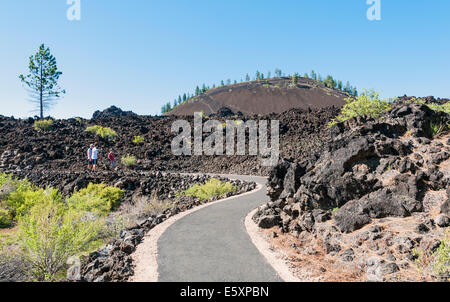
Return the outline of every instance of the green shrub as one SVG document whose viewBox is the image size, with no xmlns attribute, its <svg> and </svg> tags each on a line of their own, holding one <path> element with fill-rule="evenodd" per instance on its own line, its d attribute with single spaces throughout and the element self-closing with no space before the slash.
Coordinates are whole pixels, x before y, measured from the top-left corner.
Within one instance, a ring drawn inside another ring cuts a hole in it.
<svg viewBox="0 0 450 302">
<path fill-rule="evenodd" d="M 423 104 L 427 106 L 434 111 L 440 112 L 444 112 L 448 114 L 450 114 L 450 102 L 448 102 L 442 105 L 433 103 L 426 103 L 425 99 L 413 97 L 411 99 L 404 101 L 406 100 L 402 100 L 401 102 L 409 104 L 409 103 L 418 104 Z"/>
<path fill-rule="evenodd" d="M 432 133 L 432 136 L 435 137 L 436 137 L 446 132 L 450 129 L 450 125 L 447 125 L 443 123 L 437 123 L 431 122 L 430 128 Z"/>
<path fill-rule="evenodd" d="M 53 121 L 49 119 L 47 120 L 39 120 L 35 121 L 34 126 L 35 130 L 39 130 L 46 131 L 52 130 L 51 129 L 53 122 Z"/>
<path fill-rule="evenodd" d="M 57 275 L 64 267 L 69 257 L 74 256 L 82 252 L 90 250 L 96 242 L 98 235 L 104 224 L 99 221 L 92 220 L 86 218 L 86 213 L 69 208 L 67 204 L 51 198 L 48 198 L 30 209 L 30 212 L 20 218 L 19 223 L 18 242 L 24 254 L 25 258 L 30 264 L 32 274 L 37 281 L 54 281 Z"/>
<path fill-rule="evenodd" d="M 128 155 L 121 158 L 121 163 L 126 166 L 133 166 L 137 163 L 135 162 L 137 161 L 135 156 Z"/>
<path fill-rule="evenodd" d="M 1 188 L 0 200 L 7 206 L 3 209 L 8 211 L 11 218 L 24 215 L 28 212 L 30 208 L 46 199 L 47 197 L 63 200 L 57 189 L 40 189 L 33 185 L 27 180 L 18 180 L 7 174 L 0 174 L 0 190 Z"/>
<path fill-rule="evenodd" d="M 427 104 L 427 106 L 431 109 L 435 111 L 442 112 L 446 112 L 444 113 L 450 114 L 450 102 L 446 102 L 448 103 L 442 105 L 436 104 Z"/>
<path fill-rule="evenodd" d="M 447 229 L 439 247 L 434 253 L 430 249 L 426 249 L 419 247 L 413 249 L 413 255 L 415 258 L 415 265 L 417 269 L 422 280 L 434 280 L 429 278 L 431 277 L 447 279 L 450 272 L 450 230 Z"/>
<path fill-rule="evenodd" d="M 94 125 L 94 126 L 87 127 L 86 130 L 88 132 L 93 133 L 101 137 L 101 138 L 114 139 L 117 135 L 117 133 L 112 129 L 108 127 L 103 127 L 98 125 Z"/>
<path fill-rule="evenodd" d="M 61 195 L 57 189 L 40 189 L 35 187 L 25 180 L 19 182 L 15 190 L 9 196 L 7 202 L 8 207 L 13 214 L 14 217 L 18 216 L 22 216 L 28 213 L 28 212 L 33 206 L 42 202 L 48 199 L 53 199 L 61 201 L 63 200 Z"/>
<path fill-rule="evenodd" d="M 392 108 L 393 104 L 391 100 L 379 100 L 379 93 L 372 91 L 366 91 L 362 93 L 362 94 L 355 98 L 347 98 L 346 101 L 347 103 L 342 107 L 341 112 L 337 117 L 330 122 L 329 127 L 331 127 L 338 123 L 346 121 L 354 117 L 362 116 L 366 116 L 374 118 L 378 118 L 388 111 Z"/>
<path fill-rule="evenodd" d="M 13 222 L 13 219 L 11 214 L 9 210 L 3 209 L 0 208 L 0 228 L 7 228 L 11 226 Z"/>
<path fill-rule="evenodd" d="M 74 192 L 68 200 L 68 204 L 73 208 L 80 211 L 90 212 L 95 213 L 101 215 L 107 215 L 111 211 L 117 208 L 120 204 L 124 194 L 123 190 L 115 187 L 108 186 L 104 184 L 96 184 L 90 183 L 87 187 L 76 192 Z"/>
<path fill-rule="evenodd" d="M 8 183 L 9 182 L 13 180 L 11 179 L 13 179 L 11 175 L 3 173 L 0 173 L 0 188 L 2 188 L 4 184 Z"/>
<path fill-rule="evenodd" d="M 145 138 L 140 136 L 134 136 L 134 138 L 133 143 L 137 144 L 141 143 L 145 141 Z"/>
<path fill-rule="evenodd" d="M 202 185 L 194 185 L 188 189 L 177 195 L 191 196 L 196 197 L 202 200 L 207 200 L 213 197 L 221 196 L 230 192 L 234 192 L 238 189 L 230 183 L 224 183 L 219 180 L 215 178 L 209 179 L 209 181 Z"/>
<path fill-rule="evenodd" d="M 433 272 L 438 276 L 447 276 L 450 272 L 450 231 L 448 230 L 447 230 L 444 238 L 441 242 L 440 246 L 436 251 L 434 255 L 435 257 L 435 261 L 433 265 Z"/>
</svg>

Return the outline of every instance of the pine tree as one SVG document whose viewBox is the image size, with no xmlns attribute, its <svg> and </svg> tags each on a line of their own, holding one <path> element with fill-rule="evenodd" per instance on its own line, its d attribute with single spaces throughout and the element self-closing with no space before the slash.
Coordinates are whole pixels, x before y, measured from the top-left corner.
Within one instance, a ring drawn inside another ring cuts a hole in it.
<svg viewBox="0 0 450 302">
<path fill-rule="evenodd" d="M 343 86 L 342 81 L 339 80 L 337 86 L 338 84 L 338 89 L 341 90 L 343 89 Z"/>
<path fill-rule="evenodd" d="M 346 92 L 350 94 L 352 91 L 352 89 L 349 82 L 347 80 L 347 82 L 344 88 L 344 92 Z"/>
<path fill-rule="evenodd" d="M 275 73 L 276 77 L 280 78 L 282 74 L 282 71 L 281 70 L 277 68 L 276 70 L 275 68 Z"/>
<path fill-rule="evenodd" d="M 201 91 L 199 87 L 197 86 L 195 90 L 195 95 L 197 96 L 201 94 Z"/>
<path fill-rule="evenodd" d="M 331 75 L 328 75 L 324 81 L 325 86 L 326 86 L 330 88 L 335 88 L 337 84 L 336 82 Z"/>
<path fill-rule="evenodd" d="M 245 81 L 248 82 L 250 81 L 250 76 L 247 74 L 246 73 Z"/>
<path fill-rule="evenodd" d="M 38 105 L 41 120 L 44 118 L 44 110 L 50 108 L 66 91 L 61 89 L 58 85 L 58 80 L 62 73 L 63 72 L 58 71 L 56 60 L 54 56 L 50 53 L 50 49 L 46 48 L 44 44 L 42 44 L 37 52 L 34 56 L 30 56 L 29 61 L 29 74 L 25 76 L 23 75 L 19 75 L 20 80 L 28 87 L 28 91 L 31 98 L 30 101 Z"/>
<path fill-rule="evenodd" d="M 298 83 L 298 75 L 296 72 L 292 77 L 292 85 L 296 86 Z"/>
</svg>

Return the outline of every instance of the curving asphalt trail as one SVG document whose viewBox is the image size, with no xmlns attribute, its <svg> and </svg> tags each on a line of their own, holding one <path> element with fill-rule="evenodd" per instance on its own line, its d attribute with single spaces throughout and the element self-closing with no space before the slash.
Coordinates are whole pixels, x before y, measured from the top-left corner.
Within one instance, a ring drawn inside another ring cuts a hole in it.
<svg viewBox="0 0 450 302">
<path fill-rule="evenodd" d="M 257 182 L 263 186 L 259 191 L 209 206 L 182 218 L 169 227 L 158 240 L 158 269 L 160 282 L 281 282 L 282 280 L 253 244 L 244 226 L 244 221 L 249 212 L 268 201 L 266 194 L 266 179 L 261 177 L 228 175 L 221 175 L 233 179 L 237 179 Z"/>
</svg>

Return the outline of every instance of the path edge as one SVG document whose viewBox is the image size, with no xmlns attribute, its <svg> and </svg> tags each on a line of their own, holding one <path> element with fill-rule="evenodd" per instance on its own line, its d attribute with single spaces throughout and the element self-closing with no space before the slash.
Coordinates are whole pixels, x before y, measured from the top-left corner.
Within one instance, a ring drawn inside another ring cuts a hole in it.
<svg viewBox="0 0 450 302">
<path fill-rule="evenodd" d="M 137 247 L 135 252 L 131 255 L 134 265 L 135 263 L 134 275 L 129 278 L 128 282 L 158 282 L 159 279 L 158 264 L 157 260 L 158 256 L 158 241 L 165 231 L 176 222 L 193 213 L 213 205 L 238 198 L 244 196 L 257 193 L 265 187 L 261 184 L 258 184 L 254 190 L 238 195 L 233 196 L 223 199 L 197 206 L 189 210 L 180 213 L 169 218 L 160 224 L 159 224 L 147 232 L 142 242 Z"/>
<path fill-rule="evenodd" d="M 270 244 L 264 236 L 259 228 L 252 218 L 257 212 L 258 208 L 248 214 L 245 219 L 245 228 L 252 242 L 259 252 L 266 260 L 284 282 L 305 282 L 305 281 L 295 276 L 292 272 L 286 261 L 282 259 L 283 254 L 272 249 Z"/>
</svg>

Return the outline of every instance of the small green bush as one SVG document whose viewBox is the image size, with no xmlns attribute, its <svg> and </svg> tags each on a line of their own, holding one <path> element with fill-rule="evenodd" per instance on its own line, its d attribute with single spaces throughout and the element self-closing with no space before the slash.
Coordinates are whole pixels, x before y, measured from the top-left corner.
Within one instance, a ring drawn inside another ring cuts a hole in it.
<svg viewBox="0 0 450 302">
<path fill-rule="evenodd" d="M 133 166 L 137 163 L 135 162 L 137 161 L 135 156 L 128 155 L 121 158 L 121 163 L 126 166 Z"/>
<path fill-rule="evenodd" d="M 435 111 L 442 112 L 446 112 L 444 113 L 450 114 L 450 102 L 448 102 L 442 105 L 436 104 L 427 104 L 427 106 L 431 109 Z"/>
<path fill-rule="evenodd" d="M 362 116 L 366 116 L 374 118 L 378 118 L 391 109 L 392 109 L 393 105 L 392 100 L 380 100 L 378 92 L 372 91 L 366 91 L 362 93 L 362 94 L 355 98 L 347 98 L 346 101 L 347 103 L 342 107 L 340 115 L 339 115 L 329 123 L 329 127 L 331 127 L 338 123 L 343 122 L 355 117 Z"/>
<path fill-rule="evenodd" d="M 436 275 L 441 276 L 447 276 L 450 272 L 450 231 L 448 230 L 447 229 L 445 236 L 441 242 L 441 244 L 434 254 L 435 256 L 435 261 L 433 267 L 433 271 Z"/>
<path fill-rule="evenodd" d="M 2 209 L 9 211 L 9 215 L 13 220 L 17 216 L 25 215 L 31 207 L 45 199 L 49 196 L 52 198 L 57 198 L 62 199 L 58 191 L 54 189 L 40 189 L 33 185 L 27 180 L 18 180 L 7 174 L 0 174 L 0 190 L 1 188 L 0 200 L 6 206 Z"/>
<path fill-rule="evenodd" d="M 436 137 L 446 132 L 450 129 L 450 125 L 447 125 L 443 123 L 434 123 L 432 122 L 430 126 L 430 127 L 432 134 L 433 137 Z"/>
<path fill-rule="evenodd" d="M 3 209 L 0 208 L 0 228 L 7 228 L 11 226 L 13 222 L 13 219 L 9 210 Z"/>
<path fill-rule="evenodd" d="M 404 103 L 423 104 L 429 107 L 431 110 L 439 112 L 444 112 L 448 114 L 450 114 L 450 102 L 440 105 L 441 104 L 430 103 L 426 103 L 425 99 L 413 97 L 412 98 L 406 101 L 402 100 L 403 104 Z M 398 102 L 398 101 L 399 100 L 395 101 Z"/>
<path fill-rule="evenodd" d="M 11 182 L 13 178 L 11 175 L 3 173 L 0 173 L 0 189 L 7 183 Z"/>
<path fill-rule="evenodd" d="M 213 197 L 221 196 L 230 192 L 234 192 L 238 189 L 230 183 L 224 183 L 214 177 L 207 182 L 203 185 L 195 185 L 177 195 L 191 196 L 196 197 L 202 200 L 207 200 Z"/>
<path fill-rule="evenodd" d="M 25 181 L 19 181 L 19 183 L 15 190 L 9 196 L 7 203 L 8 207 L 12 213 L 14 217 L 18 216 L 22 216 L 28 213 L 28 212 L 33 206 L 42 202 L 50 198 L 51 199 L 58 200 L 62 201 L 62 197 L 58 190 L 50 188 L 48 189 L 40 189 L 33 186 L 28 181 L 24 180 Z"/>
<path fill-rule="evenodd" d="M 94 126 L 87 127 L 86 130 L 88 132 L 93 133 L 101 137 L 102 138 L 112 139 L 116 138 L 117 134 L 114 130 L 108 127 L 103 127 L 98 125 L 94 125 Z"/>
<path fill-rule="evenodd" d="M 107 215 L 111 211 L 117 208 L 120 204 L 124 194 L 124 191 L 118 188 L 105 185 L 106 184 L 96 184 L 90 183 L 87 187 L 76 192 L 74 192 L 68 200 L 68 204 L 73 208 L 80 211 L 92 212 L 101 215 Z"/>
<path fill-rule="evenodd" d="M 145 138 L 141 136 L 134 136 L 134 138 L 133 143 L 137 144 L 141 143 L 145 141 Z"/>
<path fill-rule="evenodd" d="M 53 122 L 53 121 L 49 119 L 47 120 L 39 120 L 35 121 L 34 126 L 35 130 L 39 130 L 46 131 L 52 130 L 51 129 Z"/>
<path fill-rule="evenodd" d="M 67 204 L 51 198 L 48 198 L 30 209 L 30 212 L 19 219 L 18 243 L 26 259 L 30 264 L 32 270 L 31 273 L 37 281 L 54 281 L 57 275 L 64 267 L 69 257 L 74 256 L 82 252 L 90 250 L 96 242 L 99 232 L 105 226 L 99 221 L 92 220 L 86 218 L 86 213 L 69 208 Z"/>
</svg>

